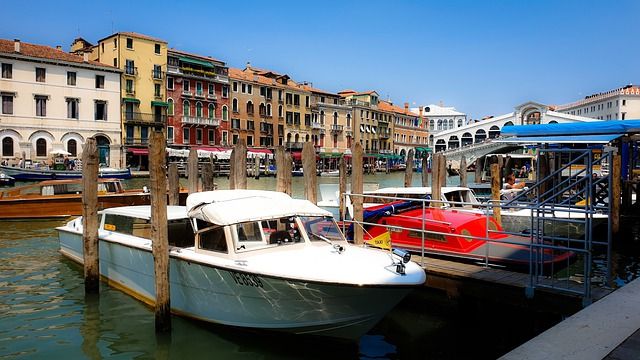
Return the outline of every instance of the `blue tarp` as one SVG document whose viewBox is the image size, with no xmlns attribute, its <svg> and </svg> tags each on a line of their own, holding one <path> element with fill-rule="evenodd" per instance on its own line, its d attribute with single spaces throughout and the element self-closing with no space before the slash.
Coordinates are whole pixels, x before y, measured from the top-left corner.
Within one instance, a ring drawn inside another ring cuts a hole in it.
<svg viewBox="0 0 640 360">
<path fill-rule="evenodd" d="M 495 142 L 515 144 L 545 144 L 549 143 L 556 144 L 606 144 L 614 140 L 623 135 L 624 134 L 607 134 L 605 135 L 576 135 L 554 136 L 521 136 L 498 139 L 494 140 Z"/>
<path fill-rule="evenodd" d="M 623 134 L 636 133 L 640 133 L 640 120 L 611 120 L 607 121 L 598 121 L 575 123 L 548 124 L 532 125 L 506 126 L 501 129 L 501 136 L 505 137 L 508 136 L 527 137 L 538 136 L 563 136 L 586 135 Z"/>
</svg>

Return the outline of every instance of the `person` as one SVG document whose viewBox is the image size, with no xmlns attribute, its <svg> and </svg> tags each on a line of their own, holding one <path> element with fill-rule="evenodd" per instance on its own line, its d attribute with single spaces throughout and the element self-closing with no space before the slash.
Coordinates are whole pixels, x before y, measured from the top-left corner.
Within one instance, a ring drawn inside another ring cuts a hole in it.
<svg viewBox="0 0 640 360">
<path fill-rule="evenodd" d="M 522 166 L 519 173 L 519 177 L 527 177 L 528 173 L 526 164 L 524 165 L 522 165 Z"/>
<path fill-rule="evenodd" d="M 516 183 L 516 179 L 514 174 L 512 173 L 511 173 L 507 175 L 505 186 L 504 184 L 505 189 L 520 189 L 524 188 L 526 184 L 523 182 Z"/>
</svg>

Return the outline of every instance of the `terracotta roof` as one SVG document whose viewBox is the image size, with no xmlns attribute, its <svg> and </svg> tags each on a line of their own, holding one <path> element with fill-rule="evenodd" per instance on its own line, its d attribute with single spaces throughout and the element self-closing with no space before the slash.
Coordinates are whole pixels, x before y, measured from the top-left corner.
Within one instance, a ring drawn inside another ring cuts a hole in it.
<svg viewBox="0 0 640 360">
<path fill-rule="evenodd" d="M 215 61 L 221 63 L 224 65 L 226 63 L 222 61 L 217 59 L 210 56 L 205 56 L 187 52 L 185 51 L 179 50 L 172 48 L 171 48 L 167 50 L 170 53 L 174 53 L 178 55 L 180 55 L 192 57 L 200 59 L 207 61 Z"/>
<path fill-rule="evenodd" d="M 229 77 L 232 79 L 242 80 L 244 81 L 257 83 L 265 85 L 278 87 L 283 88 L 288 88 L 293 90 L 297 90 L 310 91 L 299 86 L 292 80 L 292 84 L 283 85 L 282 83 L 277 82 L 272 78 L 264 76 L 254 72 L 250 69 L 241 70 L 236 68 L 229 67 Z"/>
<path fill-rule="evenodd" d="M 106 39 L 119 35 L 134 37 L 147 40 L 165 43 L 167 43 L 167 41 L 157 38 L 156 38 L 146 35 L 133 32 L 119 32 L 112 34 L 103 38 L 97 41 L 99 42 Z"/>
<path fill-rule="evenodd" d="M 397 113 L 412 116 L 419 116 L 419 115 L 412 112 L 408 109 L 404 108 L 394 105 L 388 101 L 380 100 L 378 103 L 378 109 L 385 111 Z"/>
<path fill-rule="evenodd" d="M 89 64 L 100 67 L 111 69 L 116 69 L 115 67 L 95 61 L 84 62 L 83 56 L 68 53 L 48 46 L 31 44 L 30 43 L 20 42 L 20 53 L 15 53 L 14 40 L 0 39 L 0 53 L 3 53 L 15 55 L 20 55 L 37 58 L 46 59 L 57 61 L 62 61 L 81 64 Z"/>
<path fill-rule="evenodd" d="M 323 90 L 312 87 L 308 85 L 303 84 L 299 86 L 305 90 L 315 93 L 325 94 L 333 96 L 338 96 L 338 94 Z"/>
<path fill-rule="evenodd" d="M 337 94 L 341 95 L 346 94 L 357 93 L 353 90 L 349 89 L 344 89 L 346 90 L 339 91 Z"/>
</svg>

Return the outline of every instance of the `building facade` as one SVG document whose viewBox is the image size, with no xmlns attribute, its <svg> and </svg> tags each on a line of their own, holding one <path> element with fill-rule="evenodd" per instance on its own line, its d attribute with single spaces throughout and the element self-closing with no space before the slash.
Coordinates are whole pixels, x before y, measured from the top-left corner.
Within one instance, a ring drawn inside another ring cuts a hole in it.
<svg viewBox="0 0 640 360">
<path fill-rule="evenodd" d="M 393 114 L 393 123 L 394 123 L 392 136 L 393 140 L 393 154 L 402 156 L 405 160 L 409 150 L 413 149 L 415 154 L 415 158 L 421 158 L 425 156 L 431 151 L 428 144 L 429 136 L 428 125 L 421 114 L 416 114 L 410 111 L 408 103 L 404 103 L 403 109 L 387 101 L 381 101 L 378 106 L 384 110 Z"/>
<path fill-rule="evenodd" d="M 89 60 L 89 56 L 79 56 L 46 46 L 23 43 L 18 40 L 0 40 L 0 60 L 2 71 L 0 78 L 0 90 L 2 101 L 0 112 L 0 141 L 2 145 L 1 160 L 11 162 L 20 159 L 34 163 L 47 163 L 51 160 L 50 151 L 63 150 L 71 154 L 70 158 L 80 157 L 83 145 L 88 137 L 95 137 L 99 148 L 99 160 L 101 164 L 116 167 L 124 166 L 121 154 L 120 79 L 121 71 L 114 67 Z"/>
<path fill-rule="evenodd" d="M 166 86 L 167 96 L 167 143 L 172 147 L 224 146 L 228 145 L 229 119 L 229 73 L 228 68 L 224 62 L 209 57 L 205 57 L 173 49 L 168 49 Z"/>
<path fill-rule="evenodd" d="M 317 151 L 322 154 L 329 154 L 337 156 L 340 154 L 350 153 L 353 138 L 352 117 L 351 107 L 346 105 L 344 100 L 337 94 L 314 88 L 308 84 L 302 86 L 311 93 L 311 124 L 312 140 Z"/>
<path fill-rule="evenodd" d="M 620 88 L 600 93 L 587 96 L 583 99 L 569 104 L 561 105 L 556 107 L 554 111 L 572 115 L 588 117 L 603 120 L 615 120 L 640 119 L 640 86 L 628 85 Z"/>
<path fill-rule="evenodd" d="M 410 109 L 413 113 L 418 114 L 422 113 L 426 122 L 430 134 L 429 137 L 429 146 L 434 147 L 434 136 L 443 131 L 445 131 L 460 128 L 468 124 L 467 115 L 456 110 L 455 107 L 447 107 L 440 105 L 431 104 L 426 106 Z"/>
<path fill-rule="evenodd" d="M 150 130 L 154 127 L 166 127 L 166 111 L 168 106 L 166 98 L 167 42 L 163 40 L 140 34 L 129 32 L 118 32 L 99 40 L 96 45 L 87 44 L 83 39 L 76 39 L 72 45 L 71 52 L 76 53 L 89 53 L 93 60 L 122 69 L 121 86 L 122 141 L 127 155 L 126 162 L 128 166 L 144 170 L 148 169 L 148 142 Z"/>
<path fill-rule="evenodd" d="M 379 96 L 376 91 L 356 92 L 352 90 L 344 90 L 338 93 L 345 101 L 346 104 L 351 107 L 354 120 L 354 141 L 359 141 L 362 145 L 365 153 L 391 153 L 392 149 L 393 117 L 392 113 L 379 109 Z"/>
</svg>

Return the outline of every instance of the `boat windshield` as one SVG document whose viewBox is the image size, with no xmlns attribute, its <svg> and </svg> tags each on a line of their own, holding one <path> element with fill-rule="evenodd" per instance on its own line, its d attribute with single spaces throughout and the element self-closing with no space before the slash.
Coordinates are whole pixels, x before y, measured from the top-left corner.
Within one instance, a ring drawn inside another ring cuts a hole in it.
<svg viewBox="0 0 640 360">
<path fill-rule="evenodd" d="M 309 237 L 310 241 L 323 241 L 328 242 L 345 241 L 343 235 L 335 221 L 332 217 L 312 217 L 300 216 L 300 220 L 306 232 Z"/>
</svg>

